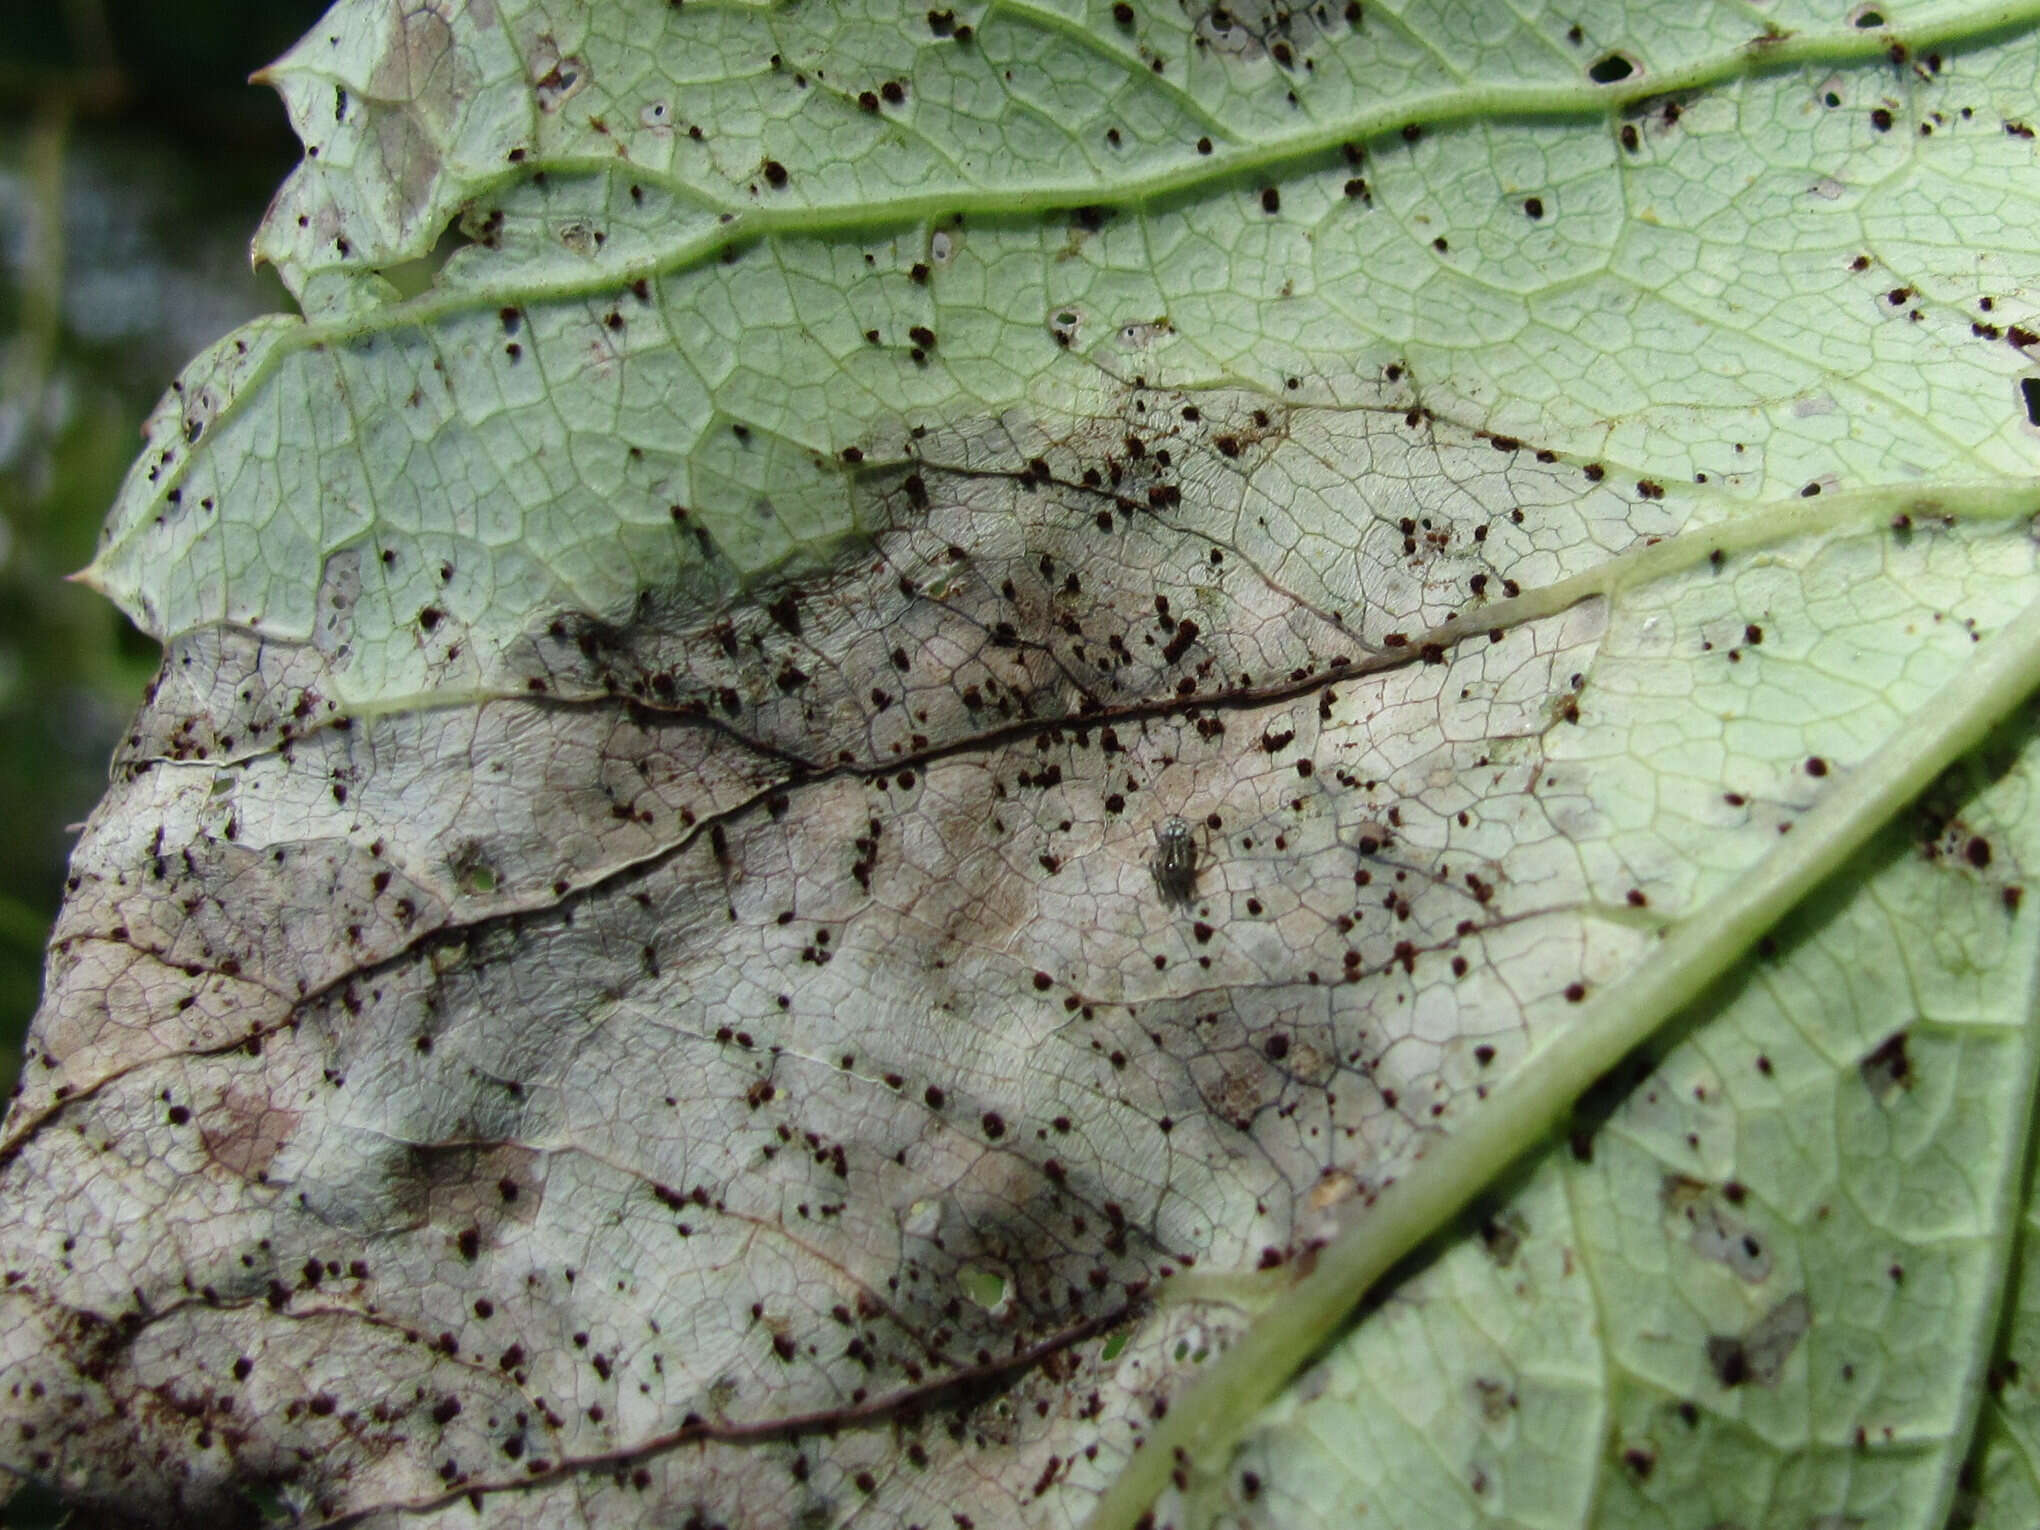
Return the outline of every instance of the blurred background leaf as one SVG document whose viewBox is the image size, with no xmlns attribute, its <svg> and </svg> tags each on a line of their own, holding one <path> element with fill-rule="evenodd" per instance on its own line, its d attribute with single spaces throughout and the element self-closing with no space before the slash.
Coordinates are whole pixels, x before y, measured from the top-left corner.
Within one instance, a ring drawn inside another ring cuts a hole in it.
<svg viewBox="0 0 2040 1530">
<path fill-rule="evenodd" d="M 0 796 L 9 828 L 0 838 L 0 1087 L 13 1088 L 23 1035 L 40 993 L 44 942 L 60 898 L 73 832 L 101 794 L 111 748 L 155 665 L 158 650 L 102 598 L 62 579 L 89 561 L 102 518 L 139 443 L 139 423 L 181 363 L 239 322 L 292 305 L 271 273 L 249 271 L 247 243 L 270 196 L 297 158 L 298 146 L 276 97 L 246 79 L 289 47 L 325 9 L 313 0 L 60 0 L 10 6 L 0 34 Z"/>
</svg>

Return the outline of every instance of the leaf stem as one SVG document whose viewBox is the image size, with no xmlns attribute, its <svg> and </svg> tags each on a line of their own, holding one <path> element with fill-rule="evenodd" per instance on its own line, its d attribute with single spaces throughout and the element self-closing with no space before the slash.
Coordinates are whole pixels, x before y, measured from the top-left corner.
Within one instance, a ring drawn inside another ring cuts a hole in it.
<svg viewBox="0 0 2040 1530">
<path fill-rule="evenodd" d="M 1549 1131 L 1579 1094 L 1719 978 L 1764 933 L 2040 684 L 2040 601 L 2035 601 L 1984 643 L 1970 664 L 1894 732 L 1892 743 L 1843 778 L 1795 824 L 1792 836 L 1729 890 L 1669 931 L 1640 971 L 1594 997 L 1576 1021 L 1551 1038 L 1459 1128 L 1420 1156 L 1403 1176 L 1384 1186 L 1367 1212 L 1319 1254 L 1315 1269 L 1246 1330 L 1155 1427 L 1093 1509 L 1085 1530 L 1131 1530 L 1180 1464 L 1193 1467 L 1228 1449 L 1303 1363 L 1323 1345 L 1377 1280 Z"/>
</svg>

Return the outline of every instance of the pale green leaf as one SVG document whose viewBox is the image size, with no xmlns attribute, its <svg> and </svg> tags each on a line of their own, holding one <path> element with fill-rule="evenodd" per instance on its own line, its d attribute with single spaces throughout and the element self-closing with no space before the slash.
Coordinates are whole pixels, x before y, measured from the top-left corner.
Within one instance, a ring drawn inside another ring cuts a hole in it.
<svg viewBox="0 0 2040 1530">
<path fill-rule="evenodd" d="M 87 577 L 166 644 L 166 662 L 79 850 L 4 1164 L 3 1469 L 124 1514 L 523 1524 L 1131 1523 L 1432 1526 L 2018 1525 L 2039 1501 L 2040 1291 L 2029 1271 L 2036 747 L 2024 698 L 2038 676 L 2040 8 L 1323 6 L 344 3 L 269 72 L 307 148 L 255 238 L 302 306 L 221 340 L 166 395 Z"/>
</svg>

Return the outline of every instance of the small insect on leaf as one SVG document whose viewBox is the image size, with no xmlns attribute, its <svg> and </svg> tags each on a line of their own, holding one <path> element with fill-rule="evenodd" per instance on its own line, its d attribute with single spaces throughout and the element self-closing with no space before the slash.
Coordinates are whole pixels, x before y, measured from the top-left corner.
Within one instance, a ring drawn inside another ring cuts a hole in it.
<svg viewBox="0 0 2040 1530">
<path fill-rule="evenodd" d="M 1198 868 L 1198 851 L 1191 825 L 1181 816 L 1171 816 L 1155 827 L 1155 848 L 1151 863 L 1151 869 L 1157 888 L 1166 904 L 1187 905 L 1194 898 Z"/>
</svg>

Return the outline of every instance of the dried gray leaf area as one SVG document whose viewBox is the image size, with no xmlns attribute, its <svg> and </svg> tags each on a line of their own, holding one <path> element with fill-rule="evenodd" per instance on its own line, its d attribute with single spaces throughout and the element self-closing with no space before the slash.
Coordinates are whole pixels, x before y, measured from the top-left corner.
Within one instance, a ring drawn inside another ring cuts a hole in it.
<svg viewBox="0 0 2040 1530">
<path fill-rule="evenodd" d="M 1457 1016 L 1505 987 L 1524 1002 L 1502 1049 L 1523 1047 L 1589 952 L 1572 935 L 1554 964 L 1517 880 L 1596 816 L 1540 747 L 1603 620 L 1587 607 L 1414 660 L 1411 644 L 1462 605 L 1469 573 L 1547 561 L 1478 508 L 1513 494 L 1606 517 L 1653 514 L 1399 411 L 1272 410 L 1251 396 L 1184 398 L 1128 390 L 1115 414 L 1050 433 L 1009 420 L 926 441 L 856 476 L 875 531 L 829 567 L 708 618 L 653 601 L 622 622 L 566 611 L 526 639 L 523 680 L 468 705 L 355 717 L 328 701 L 362 564 L 335 568 L 316 640 L 294 648 L 211 627 L 176 642 L 79 853 L 28 1084 L 8 1123 L 9 1172 L 70 1187 L 23 1209 L 35 1261 L 10 1288 L 16 1351 L 48 1393 L 52 1448 L 85 1459 L 96 1429 L 189 1452 L 193 1420 L 211 1420 L 213 1481 L 142 1471 L 121 1487 L 171 1513 L 262 1473 L 325 1505 L 482 1500 L 515 1524 L 578 1492 L 730 1507 L 767 1458 L 785 1516 L 878 1493 L 904 1523 L 983 1487 L 989 1446 L 1016 1504 L 1041 1480 L 1098 1481 L 1131 1437 L 1097 1435 L 1099 1411 L 1142 1413 L 1180 1380 L 1151 1348 L 1188 1319 L 1158 1318 L 1117 1366 L 1086 1340 L 1140 1316 L 1170 1271 L 1282 1264 L 1461 1103 L 1483 1070 Z M 1327 452 L 1359 450 L 1377 473 L 1314 491 L 1346 519 L 1342 550 L 1300 555 L 1279 512 Z M 1142 419 L 1165 419 L 1132 471 L 1123 444 Z"/>
<path fill-rule="evenodd" d="M 1578 465 L 1494 446 L 1386 397 L 1377 408 L 1278 407 L 1253 396 L 1125 388 L 1109 411 L 1055 427 L 1008 418 L 874 448 L 850 475 L 869 530 L 829 562 L 733 601 L 649 597 L 623 615 L 563 610 L 503 653 L 515 670 L 468 703 L 354 715 L 333 700 L 366 558 L 335 563 L 313 641 L 289 646 L 218 626 L 176 640 L 78 852 L 27 1081 L 6 1125 L 9 1181 L 54 1187 L 19 1204 L 6 1340 L 47 1460 L 81 1462 L 81 1497 L 195 1513 L 265 1479 L 321 1513 L 403 1504 L 510 1524 L 682 1515 L 786 1522 L 871 1501 L 899 1522 L 939 1522 L 955 1502 L 1057 1505 L 1067 1521 L 1237 1314 L 1154 1307 L 1158 1283 L 1186 1270 L 1283 1272 L 1654 934 L 1663 912 L 1770 843 L 1813 792 L 1802 782 L 1709 826 L 1704 859 L 1614 821 L 1577 760 L 1627 747 L 1582 688 L 1654 663 L 1676 622 L 1645 593 L 1485 627 L 1468 588 L 1548 582 L 1666 528 L 1664 507 L 1608 494 Z M 1535 502 L 1569 537 L 1535 546 L 1483 505 Z M 1707 632 L 1742 630 L 1733 590 L 1712 586 Z M 459 646 L 452 617 L 420 641 Z"/>
</svg>

